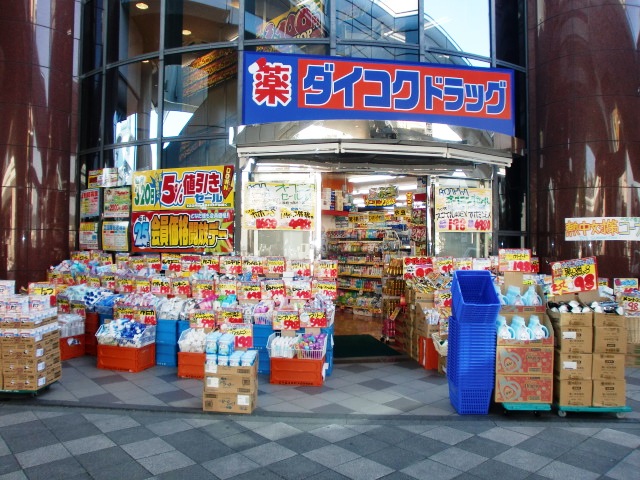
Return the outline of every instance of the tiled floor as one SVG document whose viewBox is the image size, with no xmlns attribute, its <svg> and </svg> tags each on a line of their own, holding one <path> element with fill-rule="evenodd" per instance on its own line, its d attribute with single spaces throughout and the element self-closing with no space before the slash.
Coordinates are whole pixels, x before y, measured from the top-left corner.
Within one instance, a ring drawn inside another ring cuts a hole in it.
<svg viewBox="0 0 640 480">
<path fill-rule="evenodd" d="M 628 405 L 635 409 L 622 420 L 610 414 L 569 414 L 565 419 L 544 411 L 538 418 L 530 412 L 511 412 L 506 416 L 496 407 L 488 415 L 458 416 L 449 403 L 446 379 L 419 367 L 414 361 L 335 364 L 323 387 L 272 386 L 265 374 L 259 378 L 258 409 L 251 415 L 226 415 L 201 412 L 201 380 L 178 379 L 175 368 L 157 367 L 135 374 L 96 369 L 94 356 L 64 361 L 63 378 L 36 397 L 11 396 L 0 402 L 0 479 L 187 479 L 428 479 L 598 479 L 637 480 L 640 476 L 640 424 L 638 415 L 640 396 L 640 370 L 628 371 Z"/>
</svg>

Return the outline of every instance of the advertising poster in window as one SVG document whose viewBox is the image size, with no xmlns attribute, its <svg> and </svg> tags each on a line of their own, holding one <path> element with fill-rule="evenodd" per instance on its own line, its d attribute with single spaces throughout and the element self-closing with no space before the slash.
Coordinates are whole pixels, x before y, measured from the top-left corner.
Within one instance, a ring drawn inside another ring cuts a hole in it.
<svg viewBox="0 0 640 480">
<path fill-rule="evenodd" d="M 437 232 L 492 232 L 492 193 L 490 188 L 475 188 L 440 186 L 435 188 L 435 226 Z"/>
<path fill-rule="evenodd" d="M 81 222 L 79 226 L 79 245 L 80 249 L 85 250 L 97 250 L 100 248 L 99 243 L 99 238 L 100 226 L 99 222 Z"/>
<path fill-rule="evenodd" d="M 640 240 L 640 217 L 584 217 L 582 218 L 565 218 L 565 241 L 593 241 L 602 240 L 635 241 Z"/>
<path fill-rule="evenodd" d="M 80 197 L 80 218 L 95 218 L 100 216 L 101 208 L 101 194 L 100 189 L 96 188 L 81 190 Z"/>
<path fill-rule="evenodd" d="M 324 18 L 324 5 L 322 0 L 304 0 L 297 3 L 289 9 L 276 17 L 262 23 L 256 33 L 256 38 L 269 39 L 308 38 L 322 38 L 327 36 Z"/>
<path fill-rule="evenodd" d="M 133 176 L 131 234 L 133 252 L 166 251 L 221 253 L 227 253 L 233 251 L 234 221 L 235 183 L 233 166 L 212 166 L 135 172 Z"/>
<path fill-rule="evenodd" d="M 129 251 L 129 221 L 104 221 L 102 225 L 102 249 L 106 251 L 127 252 Z"/>
<path fill-rule="evenodd" d="M 103 218 L 107 219 L 114 218 L 129 218 L 131 207 L 131 189 L 128 187 L 117 187 L 115 188 L 106 188 L 104 191 L 104 197 Z"/>
<path fill-rule="evenodd" d="M 185 252 L 204 252 L 227 253 L 233 251 L 234 209 L 214 209 L 212 210 L 201 210 L 133 212 L 131 221 L 132 227 L 132 252 L 140 252 L 159 251 L 168 250 Z"/>
<path fill-rule="evenodd" d="M 266 182 L 248 182 L 244 191 L 242 215 L 243 228 L 255 230 L 297 230 L 310 231 L 315 228 L 316 196 L 316 189 L 314 184 L 301 184 Z"/>
</svg>

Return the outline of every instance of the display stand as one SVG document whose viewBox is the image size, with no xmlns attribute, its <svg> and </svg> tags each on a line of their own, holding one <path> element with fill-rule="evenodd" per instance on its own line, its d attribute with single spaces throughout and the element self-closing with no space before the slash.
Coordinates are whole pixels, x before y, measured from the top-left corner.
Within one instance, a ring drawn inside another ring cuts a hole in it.
<svg viewBox="0 0 640 480">
<path fill-rule="evenodd" d="M 617 418 L 624 418 L 627 412 L 631 412 L 633 410 L 627 406 L 598 407 L 580 406 L 563 406 L 555 404 L 552 406 L 557 410 L 558 416 L 563 418 L 567 416 L 567 412 L 576 412 L 599 413 L 615 413 Z"/>
</svg>

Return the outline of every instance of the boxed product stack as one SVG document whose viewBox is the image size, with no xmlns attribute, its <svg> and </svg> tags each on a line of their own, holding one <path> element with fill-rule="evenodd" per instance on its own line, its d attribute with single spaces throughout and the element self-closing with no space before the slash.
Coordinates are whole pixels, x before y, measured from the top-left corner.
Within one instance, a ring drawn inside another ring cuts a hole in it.
<svg viewBox="0 0 640 480">
<path fill-rule="evenodd" d="M 206 351 L 206 359 L 204 369 L 203 411 L 227 413 L 242 413 L 251 414 L 257 405 L 258 389 L 258 352 L 254 350 L 235 350 L 235 336 L 218 332 L 212 332 L 207 335 L 205 347 Z"/>
<path fill-rule="evenodd" d="M 625 356 L 627 341 L 627 335 L 624 316 L 614 313 L 594 312 L 589 308 L 576 296 L 566 296 L 550 302 L 550 314 L 556 338 L 554 392 L 554 402 L 561 406 L 584 407 L 620 407 L 626 405 Z"/>
<path fill-rule="evenodd" d="M 59 335 L 57 320 L 57 309 L 51 306 L 50 296 L 28 295 L 2 295 L 0 299 L 0 340 L 2 376 L 2 390 L 7 391 L 20 391 L 35 392 L 61 378 L 61 369 Z"/>
</svg>

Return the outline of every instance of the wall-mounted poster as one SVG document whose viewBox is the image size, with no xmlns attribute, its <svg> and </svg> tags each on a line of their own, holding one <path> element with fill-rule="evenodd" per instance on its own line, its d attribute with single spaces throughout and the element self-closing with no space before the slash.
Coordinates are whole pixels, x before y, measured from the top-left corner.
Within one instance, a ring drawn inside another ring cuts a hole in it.
<svg viewBox="0 0 640 480">
<path fill-rule="evenodd" d="M 104 192 L 103 209 L 103 218 L 128 218 L 131 210 L 131 191 L 130 187 L 113 187 L 111 188 L 105 188 Z"/>
<path fill-rule="evenodd" d="M 437 232 L 492 232 L 492 192 L 490 188 L 475 188 L 440 186 L 435 189 L 435 226 Z"/>
<path fill-rule="evenodd" d="M 264 182 L 250 182 L 245 186 L 242 213 L 243 228 L 257 230 L 302 230 L 309 231 L 314 229 L 316 208 L 316 189 L 314 184 L 303 184 Z"/>
<path fill-rule="evenodd" d="M 102 249 L 106 251 L 116 251 L 125 252 L 129 251 L 129 221 L 104 221 L 102 225 Z"/>
<path fill-rule="evenodd" d="M 582 218 L 565 218 L 565 241 L 586 241 L 607 240 L 636 241 L 640 239 L 640 217 L 584 217 Z"/>
<path fill-rule="evenodd" d="M 100 226 L 99 222 L 81 222 L 79 226 L 79 245 L 80 249 L 87 250 L 97 250 L 100 248 L 99 243 L 99 238 Z"/>
<path fill-rule="evenodd" d="M 100 216 L 101 208 L 101 193 L 99 188 L 94 188 L 90 189 L 81 190 L 80 197 L 80 218 L 84 219 L 87 218 L 95 218 Z"/>
<path fill-rule="evenodd" d="M 133 176 L 131 229 L 132 251 L 136 252 L 155 251 L 165 251 L 227 253 L 233 251 L 235 186 L 234 171 L 233 166 L 212 166 L 135 172 Z"/>
</svg>

